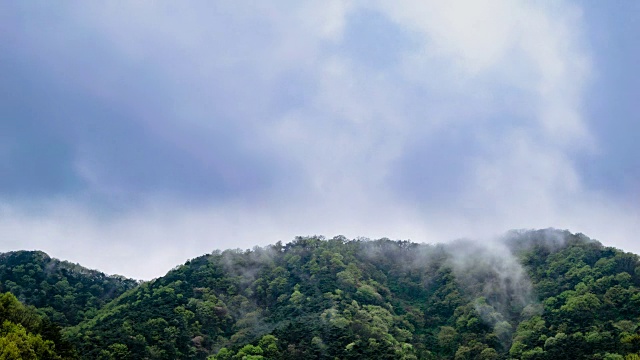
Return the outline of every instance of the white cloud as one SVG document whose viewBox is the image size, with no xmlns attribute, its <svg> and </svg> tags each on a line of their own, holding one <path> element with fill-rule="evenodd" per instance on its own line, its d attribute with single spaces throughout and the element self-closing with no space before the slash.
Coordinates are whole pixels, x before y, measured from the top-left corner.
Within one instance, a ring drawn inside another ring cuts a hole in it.
<svg viewBox="0 0 640 360">
<path fill-rule="evenodd" d="M 99 6 L 86 4 L 75 10 L 79 27 L 90 27 L 111 55 L 126 64 L 85 78 L 84 69 L 76 69 L 81 86 L 96 92 L 118 93 L 115 79 L 141 66 L 167 82 L 172 114 L 162 119 L 140 118 L 152 132 L 195 153 L 206 149 L 190 142 L 191 134 L 208 135 L 233 126 L 243 137 L 237 141 L 250 151 L 270 153 L 292 164 L 289 174 L 282 174 L 271 190 L 251 198 L 195 206 L 178 200 L 149 199 L 147 205 L 117 216 L 105 218 L 90 210 L 91 204 L 69 200 L 47 204 L 38 216 L 15 205 L 5 205 L 0 221 L 1 250 L 38 247 L 57 256 L 114 273 L 146 278 L 158 276 L 183 260 L 217 248 L 252 247 L 307 234 L 410 238 L 415 241 L 443 241 L 464 236 L 488 236 L 513 228 L 554 226 L 580 232 L 637 252 L 630 240 L 638 230 L 638 210 L 614 203 L 584 187 L 572 158 L 576 152 L 593 150 L 596 140 L 583 119 L 581 100 L 590 75 L 588 50 L 583 44 L 580 13 L 574 6 L 511 1 L 399 1 L 374 4 L 334 0 L 300 3 L 252 4 L 231 3 L 201 6 L 145 3 Z M 411 149 L 408 144 L 437 138 L 456 125 L 466 130 L 482 150 L 468 155 L 472 165 L 460 174 L 466 178 L 458 194 L 437 203 L 415 203 L 388 185 L 398 163 Z M 334 46 L 341 42 L 351 14 L 364 9 L 381 12 L 419 42 L 401 54 L 399 63 L 383 69 L 368 69 Z M 270 105 L 284 72 L 300 71 L 313 88 L 303 102 L 289 108 L 273 110 Z M 95 184 L 108 189 L 86 159 L 79 159 L 78 165 Z M 221 108 L 232 116 L 233 125 L 206 115 Z M 53 59 L 50 66 L 70 66 L 64 56 Z"/>
</svg>

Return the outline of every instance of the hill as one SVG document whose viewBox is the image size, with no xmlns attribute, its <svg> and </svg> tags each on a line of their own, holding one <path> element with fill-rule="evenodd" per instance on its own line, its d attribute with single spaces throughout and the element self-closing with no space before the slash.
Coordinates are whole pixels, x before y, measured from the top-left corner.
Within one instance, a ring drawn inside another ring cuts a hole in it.
<svg viewBox="0 0 640 360">
<path fill-rule="evenodd" d="M 310 237 L 300 237 L 285 245 L 278 243 L 261 249 L 217 251 L 191 260 L 153 281 L 141 283 L 101 307 L 75 326 L 65 325 L 64 334 L 84 359 L 467 359 L 635 359 L 640 350 L 640 262 L 636 255 L 605 246 L 583 235 L 555 230 L 510 232 L 498 241 L 487 243 L 462 240 L 442 245 L 419 244 L 403 241 Z"/>
<path fill-rule="evenodd" d="M 101 272 L 88 269 L 76 264 L 52 258 L 40 251 L 15 251 L 0 254 L 0 292 L 11 292 L 23 303 L 34 306 L 56 323 L 63 327 L 77 324 L 84 319 L 92 318 L 100 308 L 126 291 L 137 286 L 138 281 L 120 276 L 108 276 Z"/>
</svg>

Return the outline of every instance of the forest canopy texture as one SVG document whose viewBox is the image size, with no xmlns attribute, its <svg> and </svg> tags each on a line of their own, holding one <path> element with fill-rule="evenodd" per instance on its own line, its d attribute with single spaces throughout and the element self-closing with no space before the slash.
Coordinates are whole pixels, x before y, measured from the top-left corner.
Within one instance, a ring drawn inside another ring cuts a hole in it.
<svg viewBox="0 0 640 360">
<path fill-rule="evenodd" d="M 218 251 L 190 260 L 160 278 L 146 282 L 112 276 L 52 258 L 41 252 L 20 251 L 0 254 L 0 354 L 0 359 L 249 359 L 640 359 L 640 264 L 638 256 L 606 246 L 581 234 L 551 229 L 532 231 L 513 231 L 489 243 L 465 240 L 436 245 L 420 244 L 404 241 L 311 237 L 300 237 L 287 244 L 278 243 L 260 249 Z"/>
</svg>

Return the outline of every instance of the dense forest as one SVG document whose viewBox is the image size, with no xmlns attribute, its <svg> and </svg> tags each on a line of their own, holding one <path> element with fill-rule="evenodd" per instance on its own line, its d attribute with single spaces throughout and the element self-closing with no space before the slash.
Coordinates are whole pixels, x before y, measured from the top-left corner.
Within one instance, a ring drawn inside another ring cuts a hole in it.
<svg viewBox="0 0 640 360">
<path fill-rule="evenodd" d="M 155 280 L 143 282 L 105 274 L 51 258 L 41 252 L 20 251 L 0 255 L 0 321 L 0 358 L 21 358 L 90 359 L 436 359 L 640 359 L 640 263 L 638 256 L 606 246 L 581 234 L 549 229 L 534 231 L 513 231 L 496 240 L 487 242 L 463 240 L 437 245 L 420 244 L 404 241 L 309 237 L 300 237 L 287 244 L 278 243 L 260 249 L 217 251 L 191 260 Z"/>
</svg>

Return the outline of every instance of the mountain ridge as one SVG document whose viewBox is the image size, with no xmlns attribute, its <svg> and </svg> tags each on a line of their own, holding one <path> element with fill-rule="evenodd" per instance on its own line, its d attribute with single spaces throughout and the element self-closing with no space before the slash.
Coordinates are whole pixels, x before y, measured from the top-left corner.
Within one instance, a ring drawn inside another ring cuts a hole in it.
<svg viewBox="0 0 640 360">
<path fill-rule="evenodd" d="M 636 255 L 608 247 L 583 235 L 552 229 L 529 231 L 512 231 L 489 245 L 468 240 L 432 245 L 404 241 L 311 237 L 299 237 L 287 244 L 278 243 L 261 248 L 216 251 L 190 260 L 154 280 L 136 283 L 76 323 L 64 327 L 65 338 L 74 344 L 81 358 L 154 359 L 289 359 L 302 358 L 337 359 L 374 358 L 403 359 L 555 359 L 569 358 L 624 359 L 640 354 L 640 333 L 636 324 L 640 316 L 640 263 Z"/>
</svg>

